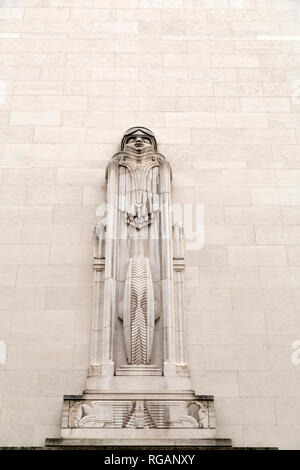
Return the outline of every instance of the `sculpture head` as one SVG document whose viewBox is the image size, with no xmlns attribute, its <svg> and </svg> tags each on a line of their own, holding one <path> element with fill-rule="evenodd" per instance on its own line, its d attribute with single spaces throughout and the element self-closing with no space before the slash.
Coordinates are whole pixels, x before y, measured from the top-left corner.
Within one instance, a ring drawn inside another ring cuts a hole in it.
<svg viewBox="0 0 300 470">
<path fill-rule="evenodd" d="M 134 127 L 127 130 L 124 134 L 121 144 L 121 150 L 132 152 L 139 154 L 152 150 L 154 153 L 157 149 L 157 145 L 155 137 L 152 131 L 146 128 L 142 127 Z"/>
</svg>

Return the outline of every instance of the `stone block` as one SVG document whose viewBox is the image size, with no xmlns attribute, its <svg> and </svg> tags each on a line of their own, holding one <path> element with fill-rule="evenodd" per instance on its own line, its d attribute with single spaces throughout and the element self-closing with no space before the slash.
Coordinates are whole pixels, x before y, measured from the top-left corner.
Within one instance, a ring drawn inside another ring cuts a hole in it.
<svg viewBox="0 0 300 470">
<path fill-rule="evenodd" d="M 188 265 L 195 266 L 224 266 L 228 265 L 228 256 L 227 247 L 223 246 L 204 246 L 201 250 L 193 251 L 186 251 L 185 258 Z"/>
<path fill-rule="evenodd" d="M 89 7 L 85 8 L 72 8 L 71 10 L 71 14 L 70 19 L 76 21 L 108 21 L 113 19 L 113 11 L 112 9 L 104 8 L 92 8 Z M 85 6 L 84 4 L 81 6 Z"/>
<path fill-rule="evenodd" d="M 62 187 L 53 186 L 55 187 L 34 186 L 36 187 L 29 187 L 27 193 L 27 204 L 29 205 L 44 204 L 48 205 L 65 204 L 80 204 L 82 201 L 82 189 L 79 187 L 68 187 L 70 186 Z"/>
<path fill-rule="evenodd" d="M 260 267 L 261 275 L 261 281 L 263 287 L 300 287 L 300 267 L 289 266 L 289 267 Z"/>
<path fill-rule="evenodd" d="M 226 310 L 231 309 L 231 298 L 229 289 L 205 288 L 186 288 L 186 306 L 187 310 L 195 311 L 200 309 L 215 310 L 215 309 Z"/>
<path fill-rule="evenodd" d="M 291 246 L 287 247 L 287 254 L 290 266 L 291 265 L 300 265 L 300 247 L 298 246 Z"/>
<path fill-rule="evenodd" d="M 299 331 L 300 323 L 300 319 L 299 312 L 295 310 L 291 309 L 284 309 L 284 314 L 282 309 L 278 310 L 274 309 L 265 311 L 266 329 L 269 334 L 294 334 Z"/>
<path fill-rule="evenodd" d="M 57 288 L 48 288 L 47 291 L 46 304 L 46 308 L 51 310 L 84 309 L 90 309 L 92 304 L 92 289 L 83 287 L 78 288 L 68 287 L 59 287 Z"/>
<path fill-rule="evenodd" d="M 267 122 L 266 113 L 240 113 L 217 113 L 216 118 L 216 126 L 219 128 L 264 128 L 268 127 Z"/>
<path fill-rule="evenodd" d="M 81 266 L 80 269 L 78 266 L 72 267 L 59 266 L 27 267 L 24 266 L 19 268 L 17 282 L 17 286 L 55 287 L 61 287 L 65 286 L 70 287 L 89 287 L 92 283 L 92 270 L 90 266 L 86 268 Z"/>
<path fill-rule="evenodd" d="M 224 206 L 225 220 L 226 224 L 234 224 L 241 225 L 245 224 L 261 226 L 262 225 L 281 225 L 281 215 L 280 208 L 275 206 L 268 206 L 264 207 L 262 206 L 236 207 Z"/>
<path fill-rule="evenodd" d="M 235 189 L 229 188 L 225 190 L 223 189 L 218 189 L 218 191 L 211 189 L 197 189 L 196 194 L 196 201 L 203 204 L 208 205 L 231 205 L 235 206 L 242 205 L 249 206 L 250 202 L 250 194 L 249 190 L 245 189 L 233 188 Z"/>
<path fill-rule="evenodd" d="M 185 128 L 186 127 L 194 127 L 207 128 L 216 127 L 215 117 L 214 113 L 181 113 L 166 113 L 166 121 L 167 127 L 177 127 L 175 128 L 181 127 Z"/>
<path fill-rule="evenodd" d="M 63 127 L 59 128 L 48 127 L 36 127 L 34 134 L 34 142 L 43 143 L 81 143 L 85 142 L 86 132 L 84 128 L 78 128 L 76 129 Z"/>
<path fill-rule="evenodd" d="M 96 224 L 97 220 L 97 205 L 60 205 L 54 207 L 54 215 L 53 220 L 55 224 L 67 224 L 71 225 L 92 224 Z"/>
<path fill-rule="evenodd" d="M 239 383 L 241 396 L 254 396 L 267 397 L 271 396 L 278 397 L 287 397 L 285 396 L 295 397 L 299 397 L 300 381 L 300 375 L 299 371 L 276 371 L 265 371 L 239 372 Z"/>
<path fill-rule="evenodd" d="M 63 81 L 42 79 L 42 81 L 37 80 L 33 81 L 25 81 L 17 80 L 14 85 L 13 94 L 17 96 L 15 102 L 19 104 L 20 108 L 22 106 L 22 102 L 25 103 L 29 100 L 34 96 L 42 96 L 46 98 L 47 96 L 62 95 L 63 93 Z M 30 120 L 30 116 L 33 123 L 32 125 L 40 125 L 37 122 L 38 116 L 37 111 L 29 111 L 25 113 L 24 111 L 19 111 L 14 118 L 14 115 L 11 117 L 16 120 L 17 124 L 22 118 L 22 114 L 24 116 L 24 120 L 26 119 Z M 48 117 L 44 114 L 39 114 L 39 120 L 44 119 L 43 125 L 48 125 L 44 123 L 46 119 L 51 120 L 51 112 Z M 53 113 L 56 111 L 53 111 L 52 116 L 52 120 L 58 120 Z M 27 97 L 22 100 L 22 95 Z M 24 104 L 24 108 L 23 109 L 28 107 Z M 56 67 L 55 63 L 52 67 Z M 51 121 L 49 125 L 53 125 Z"/>
<path fill-rule="evenodd" d="M 24 204 L 26 199 L 26 189 L 25 187 L 13 186 L 7 186 L 2 185 L 0 191 L 0 204 L 3 204 L 7 205 L 12 204 Z"/>
<path fill-rule="evenodd" d="M 275 401 L 276 412 L 278 424 L 280 426 L 296 426 L 299 424 L 300 408 L 300 402 L 299 398 L 277 398 Z"/>
<path fill-rule="evenodd" d="M 222 334 L 226 333 L 241 334 L 265 334 L 265 322 L 264 313 L 261 311 L 244 311 L 203 311 L 203 332 L 206 334 Z"/>
<path fill-rule="evenodd" d="M 28 186 L 32 186 L 39 185 L 43 186 L 54 185 L 56 184 L 56 175 L 57 171 L 55 169 L 47 168 L 25 168 L 23 169 L 5 169 L 3 172 L 2 181 L 5 185 Z"/>
<path fill-rule="evenodd" d="M 40 8 L 34 7 L 36 8 L 25 8 L 24 13 L 24 19 L 32 21 L 43 21 L 47 20 L 54 21 L 65 21 L 69 19 L 70 11 L 68 8 Z"/>
<path fill-rule="evenodd" d="M 42 345 L 11 345 L 10 350 L 10 354 L 8 360 L 8 366 L 13 369 L 31 370 L 34 369 L 64 370 L 72 367 L 72 356 L 73 346 L 69 345 L 50 346 Z"/>
<path fill-rule="evenodd" d="M 22 19 L 24 13 L 24 9 L 22 8 L 17 8 L 5 7 L 5 6 L 1 8 L 0 17 L 3 20 L 9 20 Z"/>
<path fill-rule="evenodd" d="M 270 370 L 267 347 L 265 346 L 256 347 L 258 346 L 221 346 L 205 346 L 205 366 L 207 370 L 214 371 L 233 371 L 237 370 L 242 371 L 255 370 L 253 371 L 262 370 Z"/>
<path fill-rule="evenodd" d="M 297 207 L 293 207 L 283 206 L 285 207 L 281 207 L 282 220 L 284 225 L 299 225 L 300 223 L 300 212 L 298 208 Z"/>
<path fill-rule="evenodd" d="M 33 128 L 31 127 L 1 127 L 0 130 L 0 139 L 2 143 L 7 143 L 32 142 L 33 136 Z"/>
<path fill-rule="evenodd" d="M 36 396 L 37 390 L 38 371 L 6 370 L 1 370 L 0 373 L 1 379 L 0 383 L 1 397 L 5 398 L 22 397 L 25 395 L 30 396 Z"/>
<path fill-rule="evenodd" d="M 90 260 L 92 256 L 92 246 L 88 245 L 71 245 L 67 246 L 64 244 L 60 245 L 52 245 L 51 249 L 50 260 L 50 264 L 57 265 L 72 265 L 79 266 L 86 265 L 90 266 Z"/>
<path fill-rule="evenodd" d="M 86 379 L 84 371 L 54 370 L 44 370 L 39 372 L 37 384 L 37 389 L 40 397 L 51 397 L 56 396 L 60 398 L 66 394 L 81 394 L 84 386 L 85 379 Z"/>
<path fill-rule="evenodd" d="M 105 181 L 104 178 L 105 169 L 59 169 L 58 172 L 58 185 L 75 185 L 79 186 L 84 185 L 88 185 L 103 186 Z M 73 132 L 76 132 L 75 128 Z"/>
<path fill-rule="evenodd" d="M 252 427 L 248 427 L 245 431 L 245 445 L 250 446 L 262 446 L 268 444 L 268 446 L 278 447 L 282 450 L 291 450 L 297 448 L 299 440 L 300 434 L 300 426 L 294 426 L 290 427 L 290 431 L 287 436 L 286 430 L 286 426 L 254 426 Z"/>
<path fill-rule="evenodd" d="M 45 245 L 34 245 L 12 244 L 0 244 L 0 254 L 1 264 L 5 265 L 9 264 L 14 265 L 24 264 L 39 265 L 44 265 L 48 264 L 49 260 L 49 247 Z"/>
<path fill-rule="evenodd" d="M 11 424 L 0 424 L 0 446 L 12 446 L 12 442 L 16 446 L 31 446 L 33 441 L 33 424 L 20 423 L 15 429 Z"/>
<path fill-rule="evenodd" d="M 296 225 L 284 226 L 279 225 L 277 226 L 262 226 L 264 225 L 256 227 L 256 238 L 258 244 L 269 245 L 295 245 L 299 244 L 300 240 L 300 227 Z"/>
<path fill-rule="evenodd" d="M 222 171 L 223 186 L 236 187 L 244 188 L 245 187 L 264 187 L 275 186 L 275 179 L 272 171 L 260 169 L 261 170 L 249 169 L 227 169 Z"/>
<path fill-rule="evenodd" d="M 49 224 L 51 223 L 53 214 L 53 210 L 52 206 L 36 206 L 14 205 L 0 205 L 0 219 L 1 223 L 9 224 L 13 224 L 28 223 L 28 224 L 35 223 L 38 219 L 40 223 Z M 11 225 L 6 225 L 6 229 L 3 229 L 4 237 L 5 238 L 5 233 L 11 233 L 11 239 L 6 241 L 15 241 L 19 240 L 19 234 L 18 236 L 19 229 L 15 224 L 15 228 Z"/>
<path fill-rule="evenodd" d="M 207 371 L 201 372 L 197 371 L 193 382 L 197 393 L 198 391 L 204 394 L 207 393 L 212 393 L 217 398 L 218 396 L 225 397 L 232 397 L 239 396 L 238 379 L 236 372 Z"/>
<path fill-rule="evenodd" d="M 287 259 L 286 255 L 285 248 L 281 246 L 249 246 L 245 247 L 239 246 L 232 246 L 228 248 L 229 258 L 229 262 L 231 265 L 248 266 L 254 265 L 258 266 L 271 265 L 287 265 Z"/>
<path fill-rule="evenodd" d="M 299 206 L 300 204 L 300 192 L 299 188 L 265 188 L 252 188 L 251 193 L 254 206 L 255 205 L 276 205 Z"/>
<path fill-rule="evenodd" d="M 276 421 L 274 403 L 272 398 L 218 398 L 216 401 L 216 413 L 220 408 L 220 423 L 229 425 L 258 426 L 267 423 L 270 425 L 275 425 Z"/>
<path fill-rule="evenodd" d="M 206 225 L 204 229 L 204 233 L 205 243 L 208 245 L 230 245 L 234 244 L 241 245 L 248 245 L 254 243 L 255 239 L 254 231 L 252 226 L 248 225 L 231 225 L 224 226 L 216 225 L 214 226 L 210 225 Z"/>
<path fill-rule="evenodd" d="M 199 277 L 200 281 L 200 285 L 204 287 L 222 287 L 220 288 L 229 287 L 261 287 L 261 281 L 260 272 L 258 267 L 239 266 L 231 267 L 221 267 L 223 266 L 213 267 L 215 266 L 206 267 L 200 266 L 200 273 Z"/>
<path fill-rule="evenodd" d="M 240 55 L 212 55 L 212 65 L 216 67 L 257 67 L 259 66 L 259 61 L 257 56 L 253 55 L 246 56 Z"/>
<path fill-rule="evenodd" d="M 0 302 L 3 309 L 22 310 L 25 304 L 28 309 L 36 310 L 40 310 L 44 306 L 45 300 L 45 289 L 39 288 L 24 288 L 4 287 L 0 289 Z"/>
<path fill-rule="evenodd" d="M 7 243 L 20 242 L 21 239 L 22 227 L 20 224 L 16 224 L 4 223 L 1 228 L 2 229 L 0 235 L 0 243 Z M 1 215 L 1 210 L 0 213 Z"/>
<path fill-rule="evenodd" d="M 22 240 L 24 243 L 41 244 L 80 244 L 80 225 L 56 224 L 37 224 L 33 223 L 26 223 L 23 225 L 22 236 Z"/>
<path fill-rule="evenodd" d="M 24 333 L 35 334 L 39 334 L 43 333 L 44 323 L 44 312 L 41 310 L 20 310 L 13 312 L 11 328 L 12 333 L 16 334 Z"/>
<path fill-rule="evenodd" d="M 11 287 L 15 286 L 17 268 L 16 266 L 2 265 L 4 266 L 0 266 L 0 286 L 3 287 Z"/>
<path fill-rule="evenodd" d="M 282 288 L 284 287 L 277 288 L 270 287 L 266 288 L 232 288 L 233 308 L 236 309 L 247 310 L 247 305 L 249 309 L 258 310 L 283 309 L 281 308 L 293 309 L 293 293 L 291 288 Z"/>
</svg>

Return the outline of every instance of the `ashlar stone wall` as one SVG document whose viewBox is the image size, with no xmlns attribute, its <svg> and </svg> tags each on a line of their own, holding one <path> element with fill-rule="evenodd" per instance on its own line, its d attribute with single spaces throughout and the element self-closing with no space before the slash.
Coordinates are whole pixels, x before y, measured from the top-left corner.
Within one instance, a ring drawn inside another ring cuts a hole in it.
<svg viewBox="0 0 300 470">
<path fill-rule="evenodd" d="M 124 130 L 135 125 L 147 126 L 155 132 L 160 148 L 173 165 L 174 202 L 205 205 L 205 241 L 202 249 L 186 252 L 186 319 L 188 327 L 189 354 L 194 386 L 198 393 L 215 395 L 219 437 L 232 437 L 235 446 L 276 446 L 300 449 L 300 341 L 300 290 L 300 0 L 0 0 L 0 264 L 0 411 L 0 445 L 42 445 L 45 437 L 58 436 L 63 394 L 81 393 L 87 372 L 91 323 L 92 285 L 92 233 L 98 205 L 105 201 L 104 172 L 109 158 L 115 153 Z"/>
</svg>

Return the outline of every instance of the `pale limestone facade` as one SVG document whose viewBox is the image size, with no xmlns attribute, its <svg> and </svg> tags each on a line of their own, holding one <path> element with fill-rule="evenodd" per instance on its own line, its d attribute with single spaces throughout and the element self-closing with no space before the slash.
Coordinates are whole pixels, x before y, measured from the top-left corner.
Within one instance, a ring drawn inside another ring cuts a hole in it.
<svg viewBox="0 0 300 470">
<path fill-rule="evenodd" d="M 112 155 L 117 152 L 120 139 L 127 128 L 136 125 L 148 127 L 155 132 L 160 151 L 167 156 L 173 170 L 173 202 L 204 204 L 205 217 L 205 242 L 202 250 L 185 252 L 186 265 L 185 304 L 190 366 L 195 393 L 214 395 L 218 437 L 232 438 L 235 446 L 278 446 L 282 448 L 300 448 L 300 306 L 300 53 L 299 38 L 300 2 L 294 0 L 2 0 L 0 8 L 0 147 L 1 151 L 0 232 L 0 353 L 0 445 L 43 445 L 45 437 L 59 436 L 63 394 L 80 394 L 84 388 L 89 362 L 92 302 L 93 228 L 97 220 L 96 209 L 105 199 L 105 168 Z"/>
</svg>

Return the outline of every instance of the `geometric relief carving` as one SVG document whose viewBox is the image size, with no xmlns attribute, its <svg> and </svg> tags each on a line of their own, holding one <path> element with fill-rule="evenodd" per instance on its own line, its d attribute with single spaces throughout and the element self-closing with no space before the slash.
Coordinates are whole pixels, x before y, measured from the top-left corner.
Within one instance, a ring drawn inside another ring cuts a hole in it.
<svg viewBox="0 0 300 470">
<path fill-rule="evenodd" d="M 131 410 L 125 418 L 122 424 L 122 428 L 135 428 L 139 429 L 146 428 L 155 428 L 157 427 L 145 402 L 140 400 L 138 401 L 134 401 L 132 404 Z"/>
<path fill-rule="evenodd" d="M 206 427 L 208 418 L 209 420 L 207 403 L 203 403 L 201 404 L 197 401 L 190 401 L 188 405 L 188 415 L 194 419 L 198 424 L 198 428 L 202 428 Z"/>
<path fill-rule="evenodd" d="M 103 306 L 103 336 L 102 362 L 111 365 L 110 369 L 104 368 L 102 374 L 118 372 L 118 376 L 125 372 L 123 367 L 128 365 L 133 375 L 134 369 L 140 373 L 141 366 L 154 366 L 152 350 L 155 343 L 155 360 L 161 370 L 164 364 L 168 374 L 175 374 L 176 352 L 181 365 L 185 360 L 180 353 L 185 344 L 180 340 L 176 351 L 175 330 L 179 328 L 174 324 L 173 317 L 172 243 L 171 216 L 171 168 L 164 156 L 158 153 L 155 135 L 148 129 L 136 127 L 127 130 L 122 140 L 120 152 L 114 155 L 108 165 L 106 174 L 107 186 L 107 208 L 106 227 L 96 226 L 95 259 L 105 259 L 104 297 Z M 155 320 L 160 317 L 164 325 L 155 325 Z M 121 329 L 125 341 L 119 341 Z M 181 323 L 180 331 L 184 332 Z M 154 372 L 149 370 L 149 376 Z M 117 319 L 122 321 L 122 326 Z"/>
<path fill-rule="evenodd" d="M 119 164 L 128 170 L 131 177 L 131 186 L 135 190 L 127 192 L 127 195 L 120 199 L 120 208 L 124 215 L 126 223 L 133 226 L 139 230 L 152 222 L 154 217 L 159 210 L 158 195 L 152 192 L 152 179 L 153 175 L 157 180 L 157 172 L 149 172 L 160 164 L 157 157 L 145 157 L 142 162 L 143 163 L 143 167 L 129 155 L 128 156 L 119 158 Z"/>
<path fill-rule="evenodd" d="M 141 257 L 134 257 L 129 260 L 129 265 L 126 278 L 124 293 L 123 312 L 120 316 L 123 317 L 123 321 L 125 345 L 128 363 L 140 365 L 149 363 L 151 359 L 154 332 L 155 314 L 155 306 L 154 293 L 151 272 L 148 259 Z"/>
<path fill-rule="evenodd" d="M 74 428 L 124 428 L 147 429 L 174 429 L 178 428 L 193 429 L 191 428 L 211 429 L 215 428 L 215 424 L 212 411 L 212 416 L 210 416 L 209 409 L 209 402 L 203 401 L 182 401 L 150 400 L 85 400 L 77 402 L 69 402 L 68 409 L 69 418 L 68 423 L 64 419 L 65 427 Z"/>
<path fill-rule="evenodd" d="M 92 364 L 93 365 L 90 365 L 88 372 L 88 376 L 91 377 L 101 376 L 102 369 L 101 365 L 97 364 L 96 365 Z"/>
<path fill-rule="evenodd" d="M 73 427 L 77 428 L 92 427 L 96 427 L 100 428 L 104 427 L 106 422 L 112 421 L 112 409 L 102 402 L 92 401 L 94 402 L 81 402 L 79 405 L 71 407 L 70 413 L 71 419 L 73 422 Z"/>
<path fill-rule="evenodd" d="M 118 153 L 114 158 L 122 168 L 120 171 L 119 181 L 120 187 L 119 210 L 124 214 L 124 219 L 126 223 L 140 230 L 145 226 L 151 224 L 155 216 L 159 210 L 159 197 L 158 193 L 159 171 L 159 163 L 164 157 L 153 153 L 153 140 L 151 136 L 143 135 L 134 135 L 131 129 L 125 144 L 126 151 Z"/>
</svg>

